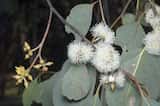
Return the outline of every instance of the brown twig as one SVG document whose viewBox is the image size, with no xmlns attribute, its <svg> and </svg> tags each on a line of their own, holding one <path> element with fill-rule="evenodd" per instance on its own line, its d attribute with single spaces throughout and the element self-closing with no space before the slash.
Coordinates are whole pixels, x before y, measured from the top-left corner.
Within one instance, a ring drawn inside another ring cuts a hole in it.
<svg viewBox="0 0 160 106">
<path fill-rule="evenodd" d="M 111 26 L 111 28 L 113 28 L 121 18 L 123 16 L 127 9 L 132 0 L 128 0 L 128 1 L 125 6 L 122 12 L 121 13 L 116 19 Z"/>
<path fill-rule="evenodd" d="M 35 64 L 38 59 L 40 59 L 41 61 L 42 57 L 41 54 L 43 46 L 48 34 L 51 23 L 52 19 L 52 13 L 50 10 L 50 13 L 48 21 L 47 27 L 44 34 L 42 39 L 38 46 L 31 50 L 33 51 L 38 49 L 38 52 L 33 60 L 31 64 L 27 70 L 30 71 Z"/>
<path fill-rule="evenodd" d="M 105 24 L 107 24 L 105 18 L 104 12 L 102 4 L 102 0 L 99 0 L 99 4 L 101 16 L 104 23 Z"/>
<path fill-rule="evenodd" d="M 149 94 L 146 89 L 142 88 L 141 84 L 139 82 L 136 78 L 136 77 L 131 74 L 128 72 L 123 70 L 123 72 L 125 75 L 133 84 L 138 91 L 141 97 L 141 99 L 144 99 L 144 95 L 145 97 L 149 97 L 150 96 L 146 94 Z M 139 104 L 142 104 L 142 100 L 141 103 Z M 147 100 L 147 102 L 148 102 L 148 101 Z"/>
</svg>

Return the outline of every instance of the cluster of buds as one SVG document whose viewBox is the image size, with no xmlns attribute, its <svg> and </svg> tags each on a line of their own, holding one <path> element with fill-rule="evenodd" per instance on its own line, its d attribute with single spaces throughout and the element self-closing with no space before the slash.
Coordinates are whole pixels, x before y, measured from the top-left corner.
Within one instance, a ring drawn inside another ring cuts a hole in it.
<svg viewBox="0 0 160 106">
<path fill-rule="evenodd" d="M 43 60 L 39 51 L 37 55 L 37 56 L 36 56 L 30 66 L 26 69 L 25 70 L 24 66 L 20 66 L 15 68 L 17 70 L 15 70 L 17 75 L 13 76 L 17 81 L 16 85 L 17 84 L 24 83 L 24 86 L 27 87 L 28 87 L 29 81 L 33 80 L 32 79 L 32 75 L 30 75 L 30 72 L 32 68 L 37 69 L 35 70 L 40 70 L 42 72 L 48 72 L 48 66 L 50 66 L 54 63 L 49 61 L 49 62 L 44 61 L 44 58 Z M 39 50 L 41 46 L 39 46 L 35 47 L 37 48 L 31 49 L 30 45 L 26 42 L 24 42 L 24 44 L 23 49 L 26 54 L 25 55 L 25 59 L 29 59 L 33 54 L 34 51 Z M 36 63 L 39 58 L 39 62 L 36 64 L 34 63 Z M 38 58 L 36 57 L 38 56 Z"/>
<path fill-rule="evenodd" d="M 17 80 L 16 85 L 21 84 L 19 83 L 24 83 L 24 86 L 27 88 L 30 80 L 31 82 L 33 78 L 32 77 L 29 73 L 30 72 L 26 69 L 25 68 L 24 66 L 18 66 L 20 67 L 16 67 L 15 66 L 17 75 L 12 76 Z"/>
<path fill-rule="evenodd" d="M 54 63 L 50 61 L 48 62 L 46 62 L 42 59 L 40 59 L 39 64 L 34 65 L 33 68 L 37 69 L 38 70 L 42 70 L 42 72 L 47 72 L 48 70 L 48 66 L 50 66 Z"/>
<path fill-rule="evenodd" d="M 29 44 L 25 41 L 24 44 L 23 49 L 26 54 L 25 55 L 25 59 L 29 59 L 33 54 L 32 50 Z"/>
</svg>

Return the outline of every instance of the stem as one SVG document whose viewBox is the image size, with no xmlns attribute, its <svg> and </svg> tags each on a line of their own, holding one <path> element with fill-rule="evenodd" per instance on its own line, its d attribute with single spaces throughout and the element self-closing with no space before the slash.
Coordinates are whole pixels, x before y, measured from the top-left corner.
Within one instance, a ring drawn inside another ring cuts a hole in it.
<svg viewBox="0 0 160 106">
<path fill-rule="evenodd" d="M 139 55 L 138 61 L 137 61 L 135 69 L 133 73 L 134 77 L 136 73 L 140 64 L 141 60 L 145 50 L 145 48 L 143 48 Z"/>
<path fill-rule="evenodd" d="M 128 0 L 128 1 L 125 6 L 122 12 L 121 13 L 113 23 L 111 26 L 111 28 L 113 28 L 121 18 L 123 16 L 127 9 L 132 0 Z"/>
<path fill-rule="evenodd" d="M 93 106 L 96 106 L 97 97 L 99 97 L 99 91 L 102 84 L 103 83 L 100 83 L 97 88 L 94 100 L 94 102 Z"/>
<path fill-rule="evenodd" d="M 135 86 L 139 93 L 141 97 L 141 99 L 143 99 L 147 105 L 148 106 L 150 106 L 150 104 L 147 99 L 148 98 L 145 98 L 143 90 L 140 84 L 137 80 L 135 76 L 126 71 L 123 71 L 123 72 L 128 78 Z M 131 86 L 129 84 L 129 86 L 128 90 L 129 91 Z M 129 93 L 130 92 L 128 92 L 127 96 Z"/>
<path fill-rule="evenodd" d="M 144 53 L 145 49 L 146 48 L 143 48 L 139 55 L 136 65 L 135 69 L 134 70 L 133 75 L 134 77 L 136 73 L 140 64 L 140 62 Z M 130 91 L 130 87 L 131 87 L 129 84 L 127 96 L 128 95 Z"/>
<path fill-rule="evenodd" d="M 137 24 L 141 24 L 140 23 L 142 19 L 145 14 L 145 12 L 142 12 L 140 15 L 138 21 L 137 19 Z"/>
<path fill-rule="evenodd" d="M 38 49 L 38 52 L 36 56 L 29 67 L 28 68 L 27 70 L 30 72 L 32 68 L 35 64 L 38 59 L 42 59 L 41 53 L 42 51 L 43 46 L 48 34 L 51 23 L 52 19 L 52 13 L 50 10 L 50 13 L 47 26 L 46 30 L 41 41 L 37 47 L 31 50 L 34 51 Z"/>
<path fill-rule="evenodd" d="M 139 7 L 140 4 L 140 0 L 137 0 L 136 7 L 136 15 L 138 15 Z"/>
<path fill-rule="evenodd" d="M 98 1 L 94 1 L 92 4 L 93 6 L 98 3 Z"/>
<path fill-rule="evenodd" d="M 30 72 L 32 68 L 38 59 L 39 55 L 36 55 L 36 56 L 29 67 L 26 69 Z"/>
<path fill-rule="evenodd" d="M 41 54 L 41 53 L 43 46 L 48 34 L 51 23 L 52 19 L 52 12 L 50 10 L 50 13 L 47 26 L 46 30 L 41 41 L 39 51 L 38 53 Z"/>
<path fill-rule="evenodd" d="M 133 73 L 133 75 L 134 77 L 139 67 L 140 63 L 142 59 L 143 53 L 144 55 L 145 48 L 143 48 L 140 53 L 137 61 L 135 69 Z M 141 96 L 146 102 L 148 106 L 150 106 L 149 101 L 148 103 L 148 99 L 147 101 L 145 97 L 144 96 L 143 91 L 140 86 L 138 82 L 135 80 L 134 79 L 135 83 L 136 84 Z M 128 95 L 130 91 L 130 87 L 131 87 L 129 84 L 128 90 L 128 94 L 126 95 Z"/>
<path fill-rule="evenodd" d="M 101 16 L 104 23 L 107 24 L 105 20 L 104 11 L 103 12 L 102 0 L 99 0 L 99 4 Z"/>
</svg>

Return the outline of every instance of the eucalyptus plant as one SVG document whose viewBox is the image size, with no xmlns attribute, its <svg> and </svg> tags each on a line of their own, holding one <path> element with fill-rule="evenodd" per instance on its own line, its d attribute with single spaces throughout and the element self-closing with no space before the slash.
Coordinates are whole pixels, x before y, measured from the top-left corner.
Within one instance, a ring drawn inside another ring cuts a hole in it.
<svg viewBox="0 0 160 106">
<path fill-rule="evenodd" d="M 159 100 L 160 94 L 160 87 L 159 83 L 160 79 L 160 6 L 149 0 L 151 7 L 146 9 L 138 18 L 135 14 L 127 13 L 123 13 L 119 16 L 122 20 L 122 25 L 117 28 L 116 31 L 112 31 L 113 26 L 119 19 L 119 17 L 111 27 L 107 25 L 104 19 L 103 12 L 101 10 L 102 21 L 98 23 L 98 22 L 92 27 L 90 27 L 92 19 L 93 8 L 97 2 L 89 4 L 79 4 L 73 7 L 68 17 L 67 17 L 65 21 L 53 6 L 49 0 L 47 0 L 49 7 L 51 12 L 55 13 L 58 17 L 65 25 L 65 31 L 74 35 L 75 40 L 71 42 L 68 46 L 67 53 L 68 59 L 64 63 L 60 71 L 52 75 L 49 79 L 42 82 L 38 82 L 38 77 L 33 80 L 30 78 L 31 82 L 24 91 L 23 96 L 23 106 L 31 106 L 32 102 L 34 101 L 43 105 L 41 106 L 160 106 Z M 40 58 L 39 64 L 34 63 L 26 70 L 22 67 L 24 72 L 33 68 L 40 69 L 44 70 L 48 66 L 52 65 L 52 62 L 45 62 L 40 54 L 42 45 L 43 47 L 43 39 L 42 42 L 37 48 L 31 49 L 29 45 L 25 43 L 25 51 L 26 49 L 30 52 L 41 49 L 36 59 Z M 146 33 L 143 28 L 141 22 L 143 18 L 153 29 L 151 32 Z M 116 45 L 114 44 L 121 46 L 123 50 L 122 54 L 112 45 Z M 89 31 L 91 33 L 92 39 L 90 40 L 86 38 L 86 35 Z M 22 79 L 26 81 L 25 77 L 32 77 L 28 73 L 24 75 L 23 74 Z M 139 5 L 139 0 L 137 0 L 137 10 Z M 102 6 L 100 0 L 98 3 Z M 50 17 L 52 14 L 50 12 Z M 21 83 L 22 81 L 18 82 Z"/>
</svg>

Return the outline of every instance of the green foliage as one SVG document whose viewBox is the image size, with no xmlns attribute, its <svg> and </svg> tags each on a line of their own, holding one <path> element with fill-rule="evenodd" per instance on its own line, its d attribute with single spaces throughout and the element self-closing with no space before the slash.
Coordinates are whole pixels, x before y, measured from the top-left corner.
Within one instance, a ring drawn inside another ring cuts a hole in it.
<svg viewBox="0 0 160 106">
<path fill-rule="evenodd" d="M 131 49 L 132 50 L 139 48 L 142 48 L 142 41 L 145 35 L 145 33 L 142 27 L 140 26 L 142 25 L 140 25 L 135 22 L 134 23 L 126 24 L 118 28 L 116 32 L 117 36 L 117 40 L 121 42 L 123 42 L 126 47 L 126 48 L 128 51 L 128 53 Z"/>
<path fill-rule="evenodd" d="M 121 61 L 122 67 L 126 69 L 126 67 L 130 67 L 131 68 L 130 66 L 134 64 L 136 64 L 136 62 L 138 58 L 138 56 L 143 46 L 143 43 L 142 42 L 145 35 L 145 33 L 141 25 L 135 22 L 134 23 L 132 18 L 131 20 L 129 16 L 126 16 L 122 19 L 127 22 L 124 22 L 129 24 L 125 24 L 121 26 L 117 29 L 116 33 L 117 37 L 116 35 L 118 41 L 123 43 L 119 44 L 121 45 L 123 49 L 124 48 L 121 58 Z M 133 15 L 132 17 L 134 17 Z M 130 23 L 131 22 L 133 23 Z"/>
<path fill-rule="evenodd" d="M 83 64 L 79 65 L 72 64 L 68 61 L 65 62 L 61 70 L 54 75 L 49 79 L 41 83 L 37 83 L 35 79 L 25 91 L 23 95 L 23 102 L 24 106 L 30 106 L 32 103 L 32 101 L 36 101 L 42 103 L 43 106 L 98 106 L 102 106 L 102 102 L 107 101 L 108 106 L 132 106 L 129 104 L 134 104 L 134 106 L 148 106 L 148 102 L 152 106 L 160 106 L 160 104 L 156 101 L 160 95 L 160 87 L 159 83 L 160 79 L 160 70 L 159 72 L 160 64 L 160 57 L 156 56 L 152 56 L 145 52 L 141 52 L 143 45 L 142 41 L 145 35 L 145 33 L 142 27 L 139 23 L 135 22 L 135 16 L 131 14 L 127 14 L 122 18 L 123 25 L 117 29 L 116 33 L 117 40 L 122 44 L 123 48 L 125 48 L 122 54 L 121 59 L 122 57 L 121 64 L 121 68 L 124 69 L 132 74 L 132 72 L 135 72 L 135 76 L 138 80 L 140 82 L 145 86 L 142 86 L 149 90 L 149 95 L 150 99 L 145 97 L 141 97 L 138 91 L 134 85 L 127 81 L 125 87 L 120 89 L 116 89 L 113 93 L 107 86 L 103 92 L 105 97 L 100 100 L 98 96 L 93 94 L 95 88 L 96 80 L 97 72 L 96 74 L 96 69 L 91 66 L 87 64 L 87 65 Z M 85 36 L 89 29 L 91 22 L 93 4 L 81 4 L 76 6 L 72 9 L 70 14 L 66 20 L 72 25 L 76 28 Z M 64 27 L 68 33 L 72 33 L 76 35 L 72 30 L 66 26 Z M 138 59 L 141 59 L 136 71 L 135 65 L 136 67 Z M 79 39 L 77 35 L 75 39 Z"/>
<path fill-rule="evenodd" d="M 85 36 L 87 33 L 89 29 L 91 22 L 92 16 L 93 4 L 80 4 L 76 6 L 72 8 L 72 9 L 68 17 L 67 17 L 66 21 L 72 25 L 76 28 Z M 73 33 L 75 35 L 75 39 L 79 39 L 79 35 L 78 37 L 77 34 L 66 25 L 65 24 L 65 29 L 67 33 Z"/>
<path fill-rule="evenodd" d="M 128 13 L 124 15 L 122 19 L 122 23 L 125 24 L 129 24 L 134 23 L 136 18 L 135 15 L 131 14 L 132 13 Z"/>
<path fill-rule="evenodd" d="M 94 99 L 93 93 L 96 80 L 96 73 L 95 69 L 90 66 L 87 67 L 89 74 L 88 73 L 89 77 L 89 80 L 92 87 L 88 95 L 83 99 L 79 101 L 71 101 L 65 98 L 64 97 L 62 94 L 62 89 L 61 91 L 62 87 L 62 79 L 60 76 L 59 78 L 55 85 L 55 88 L 53 90 L 53 100 L 54 106 L 92 106 L 94 102 L 93 103 Z M 96 106 L 100 106 L 100 102 L 98 101 Z M 64 77 L 64 73 L 62 73 L 61 76 Z M 85 82 L 84 79 L 83 81 Z M 75 71 L 77 71 L 76 69 Z M 82 69 L 81 71 L 83 71 Z M 72 93 L 71 91 L 70 93 Z"/>
<path fill-rule="evenodd" d="M 37 83 L 37 79 L 36 79 L 32 81 L 27 89 L 26 88 L 23 94 L 23 100 L 22 101 L 24 106 L 31 106 L 32 102 L 35 101 L 36 101 L 36 98 L 37 100 L 40 95 L 41 88 L 40 87 L 38 81 Z"/>
<path fill-rule="evenodd" d="M 139 81 L 143 84 L 146 89 L 148 89 L 149 93 L 149 95 L 152 99 L 157 100 L 160 94 L 159 95 L 160 89 L 159 82 L 160 70 L 159 72 L 160 61 L 160 57 L 151 55 L 145 52 L 142 55 L 142 59 L 141 57 L 140 63 L 136 71 L 134 67 L 137 65 L 137 61 L 139 57 L 140 59 L 140 55 L 139 55 L 143 47 L 142 44 L 143 39 L 145 34 L 141 26 L 136 24 L 137 23 L 128 23 L 118 28 L 117 32 L 117 36 L 118 40 L 119 40 L 125 44 L 128 51 L 123 51 L 122 56 L 122 63 L 121 67 L 126 70 L 131 72 L 135 71 L 135 75 L 138 80 Z M 131 94 L 131 92 L 134 94 L 136 93 L 131 91 L 133 88 L 129 88 L 132 86 L 128 87 L 128 88 Z M 119 93 L 115 93 L 113 96 L 118 98 L 117 95 Z M 154 105 L 154 102 L 150 101 L 153 106 L 155 105 L 159 103 L 156 103 Z M 108 100 L 111 104 L 112 104 L 112 101 Z M 109 96 L 113 95 L 109 93 L 108 96 Z M 122 101 L 129 101 L 126 99 Z M 125 89 L 124 92 L 127 92 Z M 121 93 L 120 95 L 122 96 Z"/>
<path fill-rule="evenodd" d="M 65 71 L 61 71 L 52 76 L 52 77 L 44 82 L 43 81 L 40 85 L 41 87 L 41 91 L 40 100 L 37 100 L 41 102 L 43 106 L 53 106 L 52 95 L 52 91 L 55 86 L 55 83 L 57 83 L 58 78 L 62 76 L 61 75 L 65 73 L 70 65 L 69 61 L 66 61 L 63 66 L 62 69 L 63 70 Z"/>
<path fill-rule="evenodd" d="M 24 90 L 23 97 L 23 105 L 26 106 L 31 106 L 32 102 L 35 101 L 42 104 L 42 106 L 53 106 L 52 98 L 52 94 L 51 93 L 55 83 L 56 83 L 58 78 L 59 78 L 59 73 L 61 72 L 56 73 L 58 74 L 52 76 L 52 77 L 45 81 L 41 83 L 38 83 L 36 78 L 36 80 L 33 80 L 33 81 L 25 91 Z M 63 66 L 62 70 L 68 69 L 66 68 L 69 67 L 70 63 L 67 61 L 66 61 Z M 64 70 L 63 72 L 65 72 Z"/>
<path fill-rule="evenodd" d="M 129 83 L 124 87 L 126 88 L 120 89 L 116 89 L 113 93 L 111 90 L 107 89 L 106 94 L 106 100 L 108 104 L 108 106 L 149 106 L 147 105 L 154 106 L 159 106 L 160 104 L 160 103 L 159 103 L 152 99 L 151 100 L 144 97 L 145 98 L 141 98 L 141 96 L 139 95 L 137 90 L 131 85 L 129 86 L 131 87 L 129 91 L 128 88 Z"/>
<path fill-rule="evenodd" d="M 72 65 L 69 69 L 64 76 L 64 78 L 62 80 L 62 92 L 63 96 L 67 97 L 70 100 L 79 100 L 85 97 L 86 95 L 87 97 L 88 91 L 89 93 L 90 85 L 88 71 L 85 65 Z"/>
<path fill-rule="evenodd" d="M 149 91 L 150 97 L 154 99 L 158 99 L 158 98 L 160 94 L 160 87 L 159 83 L 160 79 L 160 58 L 159 56 L 155 56 L 151 55 L 146 52 L 145 52 L 143 56 L 142 55 L 142 59 L 136 74 L 137 79 L 143 83 L 141 84 L 145 84 L 144 85 Z"/>
</svg>

